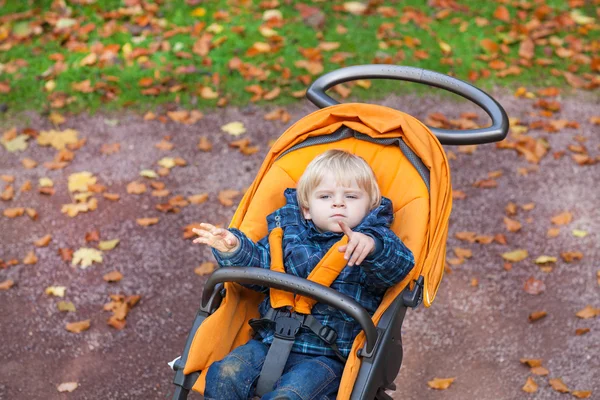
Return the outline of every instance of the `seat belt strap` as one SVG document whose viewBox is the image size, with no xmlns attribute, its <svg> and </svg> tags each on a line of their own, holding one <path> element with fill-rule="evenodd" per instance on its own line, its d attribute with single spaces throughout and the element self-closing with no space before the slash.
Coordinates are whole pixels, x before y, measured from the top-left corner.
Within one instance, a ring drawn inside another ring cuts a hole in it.
<svg viewBox="0 0 600 400">
<path fill-rule="evenodd" d="M 302 318 L 298 319 L 295 314 L 289 314 L 290 316 L 277 317 L 275 321 L 275 328 L 274 339 L 269 349 L 259 376 L 256 389 L 256 394 L 261 397 L 267 393 L 273 391 L 274 384 L 281 377 L 295 340 L 295 337 L 302 325 Z"/>
</svg>

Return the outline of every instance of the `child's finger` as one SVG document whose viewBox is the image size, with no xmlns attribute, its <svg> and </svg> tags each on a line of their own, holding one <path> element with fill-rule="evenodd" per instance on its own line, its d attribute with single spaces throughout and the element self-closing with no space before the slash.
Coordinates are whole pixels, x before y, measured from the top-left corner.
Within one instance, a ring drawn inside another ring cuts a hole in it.
<svg viewBox="0 0 600 400">
<path fill-rule="evenodd" d="M 364 244 L 363 243 L 359 243 L 355 248 L 350 259 L 348 263 L 349 266 L 356 264 L 364 248 Z"/>
<path fill-rule="evenodd" d="M 349 239 L 351 237 L 353 232 L 344 221 L 338 221 L 338 223 L 343 233 L 347 235 Z"/>
<path fill-rule="evenodd" d="M 216 227 L 211 224 L 205 223 L 200 223 L 200 225 L 199 225 L 201 229 L 210 231 Z"/>
<path fill-rule="evenodd" d="M 339 246 L 338 249 L 339 252 L 345 252 L 345 251 L 347 247 L 347 245 L 341 245 L 343 246 Z"/>
<path fill-rule="evenodd" d="M 363 250 L 357 260 L 356 265 L 359 266 L 364 260 L 368 255 L 370 252 L 370 250 L 368 246 L 365 246 Z"/>
<path fill-rule="evenodd" d="M 355 242 L 350 241 L 347 245 L 347 246 L 344 257 L 346 260 L 350 260 L 349 259 L 352 254 L 357 243 Z"/>
</svg>

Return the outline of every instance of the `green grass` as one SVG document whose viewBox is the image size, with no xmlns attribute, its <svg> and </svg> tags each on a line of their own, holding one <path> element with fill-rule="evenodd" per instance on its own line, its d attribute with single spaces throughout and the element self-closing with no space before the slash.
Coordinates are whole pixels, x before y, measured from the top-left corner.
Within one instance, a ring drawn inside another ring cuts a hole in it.
<svg viewBox="0 0 600 400">
<path fill-rule="evenodd" d="M 183 0 L 164 0 L 155 4 L 158 10 L 153 19 L 154 28 L 137 26 L 134 16 L 123 16 L 114 20 L 123 31 L 107 37 L 100 32 L 112 20 L 103 18 L 102 14 L 126 9 L 125 2 L 120 0 L 101 0 L 85 6 L 68 2 L 71 11 L 52 9 L 52 0 L 6 1 L 0 10 L 0 17 L 35 9 L 34 17 L 0 24 L 0 38 L 5 37 L 0 43 L 12 43 L 11 48 L 0 50 L 0 81 L 10 85 L 10 92 L 1 94 L 0 103 L 6 104 L 11 111 L 34 110 L 45 112 L 52 110 L 48 92 L 43 89 L 50 79 L 55 85 L 53 93 L 63 93 L 75 100 L 58 111 L 109 110 L 128 108 L 142 111 L 151 110 L 164 103 L 186 108 L 207 108 L 216 106 L 217 100 L 207 100 L 197 95 L 199 86 L 209 86 L 233 105 L 247 105 L 253 95 L 244 89 L 257 83 L 266 91 L 280 86 L 282 95 L 267 104 L 287 104 L 298 101 L 290 94 L 308 88 L 298 77 L 308 75 L 311 81 L 322 74 L 313 75 L 293 63 L 304 58 L 299 50 L 317 47 L 322 42 L 339 42 L 341 47 L 332 51 L 322 51 L 323 74 L 345 66 L 374 63 L 375 57 L 392 57 L 395 64 L 424 68 L 452 75 L 469 82 L 469 72 L 489 68 L 483 59 L 485 51 L 479 44 L 485 37 L 499 43 L 508 36 L 511 25 L 493 18 L 493 14 L 499 3 L 467 0 L 458 3 L 469 7 L 469 11 L 452 11 L 448 17 L 439 20 L 434 18 L 441 9 L 429 8 L 423 0 L 394 1 L 384 2 L 384 6 L 396 8 L 398 16 L 386 17 L 377 12 L 367 15 L 355 15 L 342 11 L 344 1 L 304 3 L 321 9 L 327 19 L 323 29 L 319 31 L 303 23 L 295 2 L 279 1 L 285 24 L 274 28 L 283 39 L 283 45 L 278 52 L 248 57 L 245 52 L 255 43 L 269 41 L 259 33 L 264 11 L 257 0 L 247 7 L 234 6 L 238 2 L 225 0 L 202 2 L 192 7 Z M 554 48 L 549 44 L 536 46 L 536 57 L 552 58 L 554 64 L 549 67 L 534 66 L 525 69 L 517 76 L 498 77 L 492 69 L 489 78 L 474 80 L 473 84 L 485 90 L 497 85 L 513 88 L 524 86 L 528 88 L 553 86 L 566 87 L 565 79 L 550 74 L 552 68 L 563 72 L 576 62 L 571 58 L 559 58 L 554 53 L 544 54 Z M 89 54 L 95 43 L 147 49 L 159 42 L 168 42 L 170 49 L 160 48 L 152 54 L 127 63 L 121 50 L 114 64 L 102 66 L 80 66 L 81 60 Z M 214 34 L 213 41 L 225 40 L 209 52 L 210 65 L 203 65 L 204 58 L 192 53 L 193 45 L 198 38 L 182 32 L 165 40 L 164 33 L 176 27 L 192 27 L 198 23 L 205 23 L 205 28 L 214 23 L 223 27 L 222 32 Z M 366 100 L 379 98 L 392 92 L 415 91 L 426 92 L 427 88 L 415 89 L 418 85 L 374 80 L 368 90 L 356 86 L 352 87 L 352 96 Z M 60 18 L 61 14 L 79 21 L 77 28 L 92 22 L 96 27 L 84 36 L 73 29 L 60 33 L 53 33 L 54 27 L 45 19 Z M 569 34 L 586 45 L 599 42 L 600 38 L 597 19 L 583 35 L 576 26 L 552 34 L 562 40 Z M 234 56 L 269 73 L 266 80 L 246 79 L 237 71 L 229 69 L 228 64 Z M 102 99 L 102 91 L 83 93 L 73 90 L 72 85 L 88 79 L 92 85 L 105 84 L 117 92 L 113 100 Z M 166 91 L 158 96 L 143 95 L 139 79 L 157 77 Z M 401 16 L 410 11 L 410 6 L 433 20 L 424 28 L 413 22 L 400 23 Z M 55 64 L 48 56 L 58 53 L 63 55 L 68 69 L 52 78 L 43 74 Z M 513 23 L 527 24 L 536 9 L 518 9 L 508 4 Z M 547 0 L 552 17 L 571 11 L 565 1 Z M 519 41 L 508 45 L 509 53 L 498 56 L 509 65 L 517 64 Z M 391 36 L 380 40 L 376 37 L 378 29 L 384 23 L 393 24 Z M 453 61 L 453 65 L 441 62 L 445 58 L 439 44 L 440 40 L 450 45 L 452 52 L 446 59 Z M 596 17 L 596 9 L 588 1 L 578 12 L 588 17 Z M 415 49 L 388 40 L 404 41 L 406 37 L 418 39 L 421 43 Z M 343 63 L 330 62 L 331 56 L 339 52 L 354 53 Z M 83 51 L 67 50 L 68 39 L 78 41 Z M 230 19 L 216 21 L 213 16 L 219 10 L 227 11 Z M 196 72 L 187 74 L 175 72 L 186 66 L 196 66 Z M 578 65 L 577 74 L 592 72 L 589 64 Z M 475 17 L 487 18 L 489 25 L 480 27 L 475 24 Z M 17 60 L 26 60 L 27 66 L 9 71 Z M 415 57 L 415 50 L 427 51 L 429 57 L 423 60 Z M 204 16 L 192 16 L 192 10 L 202 7 L 206 12 Z M 192 59 L 177 57 L 176 50 L 192 54 Z M 280 71 L 283 67 L 291 71 L 290 79 L 284 79 Z M 184 85 L 180 91 L 172 93 L 167 90 L 177 85 Z M 465 32 L 459 32 L 461 21 L 469 23 Z M 232 27 L 244 27 L 244 33 L 233 33 Z M 215 73 L 221 78 L 216 86 L 211 79 Z M 344 34 L 337 31 L 338 24 L 349 30 Z M 16 41 L 14 34 L 25 33 L 25 37 Z M 34 26 L 42 32 L 26 34 Z M 589 58 L 594 55 L 590 51 L 582 53 Z M 380 48 L 383 42 L 388 42 L 388 48 Z M 524 19 L 516 18 L 519 11 Z"/>
</svg>

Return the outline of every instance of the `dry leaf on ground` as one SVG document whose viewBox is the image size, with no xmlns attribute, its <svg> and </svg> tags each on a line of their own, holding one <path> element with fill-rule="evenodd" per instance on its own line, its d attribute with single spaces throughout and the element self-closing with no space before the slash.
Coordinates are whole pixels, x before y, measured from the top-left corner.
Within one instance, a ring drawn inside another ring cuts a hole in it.
<svg viewBox="0 0 600 400">
<path fill-rule="evenodd" d="M 57 388 L 57 391 L 60 392 L 73 392 L 78 387 L 78 383 L 76 382 L 63 382 L 65 383 L 61 383 Z"/>
<path fill-rule="evenodd" d="M 86 330 L 90 328 L 90 324 L 91 320 L 89 319 L 85 320 L 71 323 L 67 323 L 65 327 L 69 332 L 75 333 L 79 333 Z"/>
<path fill-rule="evenodd" d="M 453 382 L 456 378 L 435 378 L 432 380 L 427 382 L 428 386 L 434 389 L 443 390 L 447 389 Z"/>
</svg>

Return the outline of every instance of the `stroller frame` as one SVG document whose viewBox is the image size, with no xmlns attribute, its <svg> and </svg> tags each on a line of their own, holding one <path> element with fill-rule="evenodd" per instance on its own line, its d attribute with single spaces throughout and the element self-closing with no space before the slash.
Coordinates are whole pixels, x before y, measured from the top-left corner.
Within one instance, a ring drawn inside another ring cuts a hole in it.
<svg viewBox="0 0 600 400">
<path fill-rule="evenodd" d="M 351 400 L 392 399 L 384 390 L 395 389 L 394 381 L 401 366 L 403 353 L 401 335 L 401 326 L 408 307 L 416 308 L 423 299 L 424 276 L 420 276 L 415 280 L 412 289 L 408 286 L 396 297 L 375 326 L 368 312 L 355 300 L 328 287 L 294 276 L 257 268 L 229 267 L 215 271 L 206 282 L 202 297 L 202 304 L 196 315 L 181 357 L 171 363 L 175 374 L 174 383 L 176 387 L 173 400 L 186 399 L 198 376 L 198 371 L 185 376 L 183 372 L 196 331 L 207 317 L 217 310 L 224 296 L 224 282 L 235 282 L 245 284 L 257 284 L 304 295 L 341 310 L 352 317 L 361 325 L 366 337 L 365 346 L 357 353 L 361 359 L 361 366 L 351 394 Z M 394 79 L 426 84 L 450 91 L 470 100 L 482 108 L 492 118 L 492 125 L 485 128 L 458 131 L 428 127 L 442 144 L 458 145 L 487 143 L 499 141 L 506 137 L 509 127 L 508 117 L 501 105 L 485 92 L 461 80 L 439 73 L 418 68 L 388 65 L 363 65 L 339 69 L 317 79 L 307 90 L 307 98 L 320 108 L 338 104 L 335 100 L 325 94 L 325 90 L 340 83 L 361 79 Z M 429 188 L 428 178 L 415 154 L 406 154 L 412 150 L 400 143 L 401 149 L 417 169 Z"/>
</svg>

